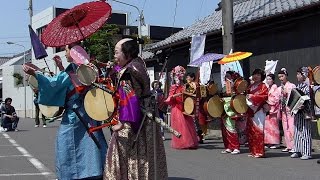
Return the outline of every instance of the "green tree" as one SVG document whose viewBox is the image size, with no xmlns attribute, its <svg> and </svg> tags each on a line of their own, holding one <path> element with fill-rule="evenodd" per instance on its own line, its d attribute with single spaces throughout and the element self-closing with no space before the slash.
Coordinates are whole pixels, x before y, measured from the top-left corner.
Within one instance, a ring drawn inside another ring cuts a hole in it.
<svg viewBox="0 0 320 180">
<path fill-rule="evenodd" d="M 113 61 L 113 57 L 114 47 L 115 36 L 118 34 L 119 30 L 118 26 L 114 24 L 105 24 L 102 28 L 84 41 L 84 46 L 85 46 L 88 53 L 98 61 L 103 62 Z"/>
</svg>

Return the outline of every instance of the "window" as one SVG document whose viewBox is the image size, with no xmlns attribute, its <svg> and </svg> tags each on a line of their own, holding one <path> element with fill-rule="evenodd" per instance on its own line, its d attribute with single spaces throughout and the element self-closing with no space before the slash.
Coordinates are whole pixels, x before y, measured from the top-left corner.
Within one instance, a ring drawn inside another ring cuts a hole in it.
<svg viewBox="0 0 320 180">
<path fill-rule="evenodd" d="M 46 24 L 45 26 L 43 26 L 39 28 L 35 31 L 37 31 L 37 34 L 40 40 L 41 40 L 41 37 L 43 33 L 47 26 Z M 46 45 L 45 47 L 44 45 L 45 49 L 47 49 Z"/>
</svg>

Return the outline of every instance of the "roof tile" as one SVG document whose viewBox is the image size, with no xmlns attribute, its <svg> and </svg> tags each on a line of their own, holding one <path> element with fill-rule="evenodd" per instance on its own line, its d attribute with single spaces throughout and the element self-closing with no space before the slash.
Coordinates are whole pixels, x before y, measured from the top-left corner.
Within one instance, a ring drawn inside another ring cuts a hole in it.
<svg viewBox="0 0 320 180">
<path fill-rule="evenodd" d="M 255 20 L 259 20 L 275 15 L 279 15 L 283 13 L 303 7 L 309 6 L 316 3 L 320 6 L 320 0 L 240 0 L 234 2 L 234 17 L 235 25 L 243 24 Z M 215 12 L 201 20 L 196 21 L 193 25 L 189 26 L 165 39 L 159 42 L 151 44 L 145 46 L 145 50 L 152 50 L 160 48 L 171 44 L 177 42 L 185 40 L 190 38 L 194 35 L 199 34 L 204 34 L 218 30 L 219 30 L 222 24 L 221 11 L 222 10 Z"/>
</svg>

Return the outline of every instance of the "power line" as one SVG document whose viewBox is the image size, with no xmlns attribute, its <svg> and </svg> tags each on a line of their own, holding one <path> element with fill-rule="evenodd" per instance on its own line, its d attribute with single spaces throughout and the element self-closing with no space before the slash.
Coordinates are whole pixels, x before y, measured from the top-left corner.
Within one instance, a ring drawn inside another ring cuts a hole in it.
<svg viewBox="0 0 320 180">
<path fill-rule="evenodd" d="M 0 53 L 0 56 L 5 55 L 16 55 L 18 53 Z"/>
<path fill-rule="evenodd" d="M 172 31 L 171 35 L 173 32 L 173 28 L 175 24 L 176 16 L 178 4 L 178 0 L 176 0 L 174 12 L 173 22 L 172 27 Z"/>
<path fill-rule="evenodd" d="M 142 5 L 142 10 L 143 12 L 146 2 L 146 0 L 144 0 L 143 7 Z"/>
<path fill-rule="evenodd" d="M 22 39 L 31 38 L 27 36 L 22 36 L 20 37 L 0 37 L 0 39 Z"/>
<path fill-rule="evenodd" d="M 199 20 L 201 11 L 202 11 L 202 8 L 205 0 L 202 0 L 200 8 L 198 14 L 197 20 Z"/>
</svg>

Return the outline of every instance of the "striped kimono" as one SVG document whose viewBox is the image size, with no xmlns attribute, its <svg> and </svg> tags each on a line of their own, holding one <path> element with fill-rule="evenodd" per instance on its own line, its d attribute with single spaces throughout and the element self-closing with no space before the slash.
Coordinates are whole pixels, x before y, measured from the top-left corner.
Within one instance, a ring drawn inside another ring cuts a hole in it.
<svg viewBox="0 0 320 180">
<path fill-rule="evenodd" d="M 310 111 L 311 111 L 310 107 L 310 103 L 311 102 L 307 101 L 304 104 L 304 108 L 298 111 L 296 115 L 294 117 L 294 128 L 295 126 L 294 133 L 294 151 L 297 152 L 301 153 L 303 155 L 311 156 L 312 141 L 311 132 L 311 120 L 309 119 L 305 119 L 305 115 L 308 114 L 310 115 Z M 310 95 L 309 90 L 309 85 L 306 83 L 301 83 L 297 85 L 297 89 L 301 90 L 305 95 Z"/>
</svg>

